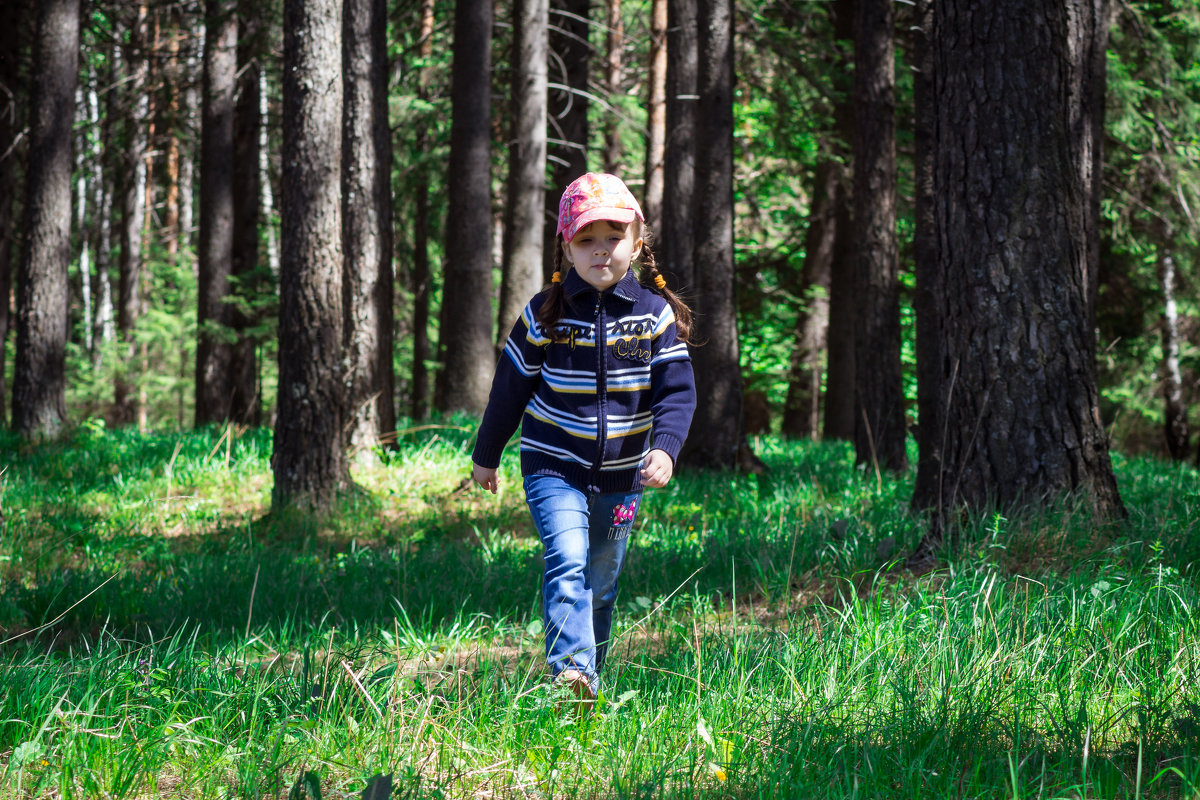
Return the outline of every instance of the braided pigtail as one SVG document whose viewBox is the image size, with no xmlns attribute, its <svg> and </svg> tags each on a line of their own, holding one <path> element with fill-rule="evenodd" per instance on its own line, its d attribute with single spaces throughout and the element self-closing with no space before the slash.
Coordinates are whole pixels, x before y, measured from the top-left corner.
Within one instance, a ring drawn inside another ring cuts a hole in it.
<svg viewBox="0 0 1200 800">
<path fill-rule="evenodd" d="M 648 230 L 644 230 L 641 258 L 640 283 L 663 296 L 672 309 L 675 316 L 676 332 L 677 338 L 686 343 L 691 343 L 692 325 L 692 311 L 681 297 L 667 287 L 666 279 L 659 270 L 648 240 Z"/>
<path fill-rule="evenodd" d="M 547 291 L 547 296 L 538 311 L 536 320 L 548 338 L 557 341 L 554 329 L 565 313 L 566 299 L 562 283 L 564 268 L 565 254 L 562 236 L 558 235 L 555 240 L 555 249 L 553 259 L 554 270 L 550 286 Z"/>
</svg>

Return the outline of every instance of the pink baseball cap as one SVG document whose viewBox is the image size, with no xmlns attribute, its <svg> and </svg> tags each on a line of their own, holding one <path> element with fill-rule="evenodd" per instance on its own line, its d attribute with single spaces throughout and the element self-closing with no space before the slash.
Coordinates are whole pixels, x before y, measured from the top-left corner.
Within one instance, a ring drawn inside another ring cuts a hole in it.
<svg viewBox="0 0 1200 800">
<path fill-rule="evenodd" d="M 586 173 L 571 183 L 560 198 L 557 232 L 563 236 L 564 242 L 570 242 L 581 228 L 597 220 L 605 220 L 626 224 L 632 223 L 635 218 L 644 221 L 643 213 L 638 203 L 623 181 L 614 175 L 606 173 Z"/>
</svg>

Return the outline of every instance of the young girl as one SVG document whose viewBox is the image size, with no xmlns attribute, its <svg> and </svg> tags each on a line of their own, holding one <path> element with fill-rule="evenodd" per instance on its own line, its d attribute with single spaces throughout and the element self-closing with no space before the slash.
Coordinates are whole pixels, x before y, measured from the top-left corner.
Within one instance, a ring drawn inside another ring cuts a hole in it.
<svg viewBox="0 0 1200 800">
<path fill-rule="evenodd" d="M 642 210 L 624 183 L 614 175 L 587 173 L 569 185 L 560 199 L 553 284 L 530 301 L 505 342 L 473 454 L 473 479 L 495 494 L 502 449 L 521 423 L 521 464 L 527 503 L 544 547 L 543 616 L 547 659 L 553 674 L 585 703 L 596 698 L 608 644 L 618 579 L 644 487 L 666 487 L 692 418 L 696 396 L 687 344 L 691 317 L 688 307 L 668 289 L 650 254 Z M 629 269 L 641 258 L 643 285 Z"/>
</svg>

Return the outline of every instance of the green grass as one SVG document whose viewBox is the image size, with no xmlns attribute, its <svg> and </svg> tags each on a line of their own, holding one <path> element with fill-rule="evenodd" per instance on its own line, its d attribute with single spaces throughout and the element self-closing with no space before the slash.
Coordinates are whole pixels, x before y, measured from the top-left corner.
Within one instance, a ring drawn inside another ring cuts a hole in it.
<svg viewBox="0 0 1200 800">
<path fill-rule="evenodd" d="M 755 448 L 772 469 L 767 476 L 683 474 L 665 491 L 647 493 L 622 585 L 617 634 L 598 712 L 578 719 L 544 679 L 538 605 L 539 547 L 523 508 L 515 457 L 508 457 L 498 498 L 464 487 L 473 421 L 457 417 L 406 432 L 396 453 L 356 466 L 357 491 L 326 519 L 268 517 L 270 432 L 210 430 L 162 437 L 84 427 L 64 444 L 27 447 L 11 437 L 0 440 L 0 642 L 0 797 L 359 797 L 373 777 L 391 774 L 397 797 L 914 797 L 1128 798 L 1200 796 L 1200 497 L 1194 468 L 1115 457 L 1129 521 L 1099 524 L 1076 506 L 970 521 L 937 570 L 918 579 L 895 563 L 919 541 L 924 523 L 908 511 L 911 475 L 896 480 L 855 469 L 847 447 L 760 439 Z"/>
</svg>

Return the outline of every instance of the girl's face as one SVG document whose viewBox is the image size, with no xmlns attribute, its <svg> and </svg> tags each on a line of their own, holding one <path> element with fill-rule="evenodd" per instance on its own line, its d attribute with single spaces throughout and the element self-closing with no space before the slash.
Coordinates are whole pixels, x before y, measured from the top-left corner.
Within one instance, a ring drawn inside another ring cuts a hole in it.
<svg viewBox="0 0 1200 800">
<path fill-rule="evenodd" d="M 587 283 L 599 291 L 606 290 L 620 281 L 629 270 L 631 264 L 640 254 L 643 243 L 635 224 L 625 225 L 605 220 L 598 220 L 579 229 L 574 238 L 563 246 L 565 258 Z"/>
</svg>

